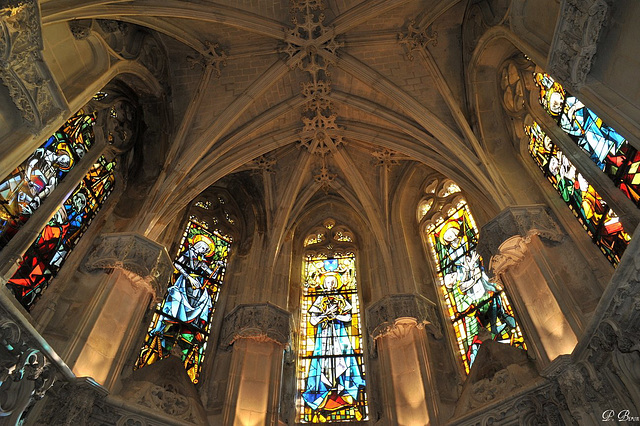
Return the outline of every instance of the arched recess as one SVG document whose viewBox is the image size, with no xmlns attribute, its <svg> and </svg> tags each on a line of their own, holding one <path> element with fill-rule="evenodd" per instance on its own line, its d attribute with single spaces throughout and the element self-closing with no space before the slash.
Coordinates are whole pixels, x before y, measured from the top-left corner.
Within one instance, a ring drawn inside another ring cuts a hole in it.
<svg viewBox="0 0 640 426">
<path fill-rule="evenodd" d="M 504 180 L 510 184 L 510 195 L 516 204 L 529 204 L 542 202 L 543 198 L 539 191 L 531 190 L 535 187 L 535 181 L 530 179 L 524 171 L 522 164 L 519 158 L 519 151 L 512 142 L 513 138 L 509 124 L 513 118 L 505 114 L 502 103 L 494 100 L 503 98 L 501 82 L 500 68 L 505 60 L 517 54 L 523 43 L 507 30 L 500 28 L 492 28 L 481 37 L 476 48 L 466 73 L 469 90 L 468 100 L 473 114 L 477 121 L 474 127 L 480 135 L 480 140 Z"/>
</svg>

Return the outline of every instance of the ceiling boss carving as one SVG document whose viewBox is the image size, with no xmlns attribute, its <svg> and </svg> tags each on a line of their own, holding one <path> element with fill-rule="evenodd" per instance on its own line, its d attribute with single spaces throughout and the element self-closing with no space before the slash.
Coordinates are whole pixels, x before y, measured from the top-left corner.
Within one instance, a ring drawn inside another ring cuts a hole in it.
<svg viewBox="0 0 640 426">
<path fill-rule="evenodd" d="M 301 92 L 305 100 L 301 117 L 304 126 L 300 132 L 299 146 L 307 149 L 311 154 L 322 158 L 322 166 L 319 173 L 313 179 L 327 189 L 337 175 L 329 173 L 325 157 L 339 146 L 345 143 L 342 133 L 342 128 L 336 123 L 337 115 L 329 98 L 331 91 L 330 73 L 328 69 L 332 62 L 322 55 L 323 50 L 333 55 L 344 45 L 333 37 L 333 29 L 324 25 L 324 5 L 322 0 L 296 0 L 291 2 L 290 14 L 294 27 L 285 33 L 285 40 L 286 46 L 280 51 L 287 54 L 290 60 L 297 54 L 301 58 L 290 66 L 309 73 L 312 80 L 301 84 Z M 304 52 L 303 56 L 298 54 Z"/>
</svg>

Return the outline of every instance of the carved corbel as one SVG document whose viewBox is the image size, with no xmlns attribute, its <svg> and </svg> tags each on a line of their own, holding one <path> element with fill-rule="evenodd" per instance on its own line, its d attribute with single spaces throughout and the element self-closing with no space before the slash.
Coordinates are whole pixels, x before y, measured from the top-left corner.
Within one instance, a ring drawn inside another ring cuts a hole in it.
<svg viewBox="0 0 640 426">
<path fill-rule="evenodd" d="M 67 109 L 64 99 L 42 55 L 43 44 L 41 32 L 39 7 L 35 0 L 25 0 L 12 5 L 0 6 L 0 78 L 5 86 L 9 89 L 9 93 L 16 106 L 20 111 L 25 122 L 32 132 L 36 132 L 50 122 L 63 111 Z"/>
<path fill-rule="evenodd" d="M 499 246 L 499 254 L 494 255 L 491 259 L 489 264 L 489 268 L 496 276 L 502 274 L 508 269 L 520 263 L 525 257 L 528 251 L 527 246 L 531 241 L 531 237 L 522 237 L 518 235 L 508 239 Z"/>
<path fill-rule="evenodd" d="M 91 271 L 102 269 L 115 269 L 122 270 L 131 280 L 134 284 L 149 289 L 157 301 L 164 293 L 173 269 L 173 265 L 164 247 L 151 240 L 137 234 L 129 233 L 105 234 L 99 237 L 88 257 L 85 264 L 86 268 Z"/>
<path fill-rule="evenodd" d="M 562 0 L 561 7 L 548 60 L 548 69 L 551 74 L 573 91 L 578 91 L 585 83 L 597 50 L 597 41 L 601 31 L 605 25 L 609 10 L 608 4 L 603 0 Z"/>
<path fill-rule="evenodd" d="M 225 317 L 221 335 L 221 345 L 224 347 L 230 347 L 236 339 L 246 338 L 261 341 L 272 341 L 286 347 L 290 344 L 290 336 L 292 328 L 292 317 L 290 313 L 269 303 L 263 304 L 239 305 Z"/>
<path fill-rule="evenodd" d="M 416 327 L 421 329 L 426 328 L 435 338 L 441 338 L 442 335 L 440 323 L 437 316 L 434 303 L 430 301 L 422 296 L 415 294 L 397 294 L 385 297 L 371 306 L 367 308 L 367 330 L 373 341 L 381 337 L 389 335 L 390 336 L 401 337 L 407 334 L 411 328 Z"/>
<path fill-rule="evenodd" d="M 531 240 L 531 236 L 536 235 L 549 242 L 561 242 L 565 236 L 544 205 L 522 206 L 510 207 L 504 210 L 495 218 L 482 227 L 477 249 L 484 260 L 491 259 L 495 256 L 503 256 L 495 261 L 491 260 L 499 267 L 502 266 L 506 267 L 508 263 L 513 264 L 513 260 L 520 258 L 526 248 L 521 243 L 528 244 Z M 506 242 L 513 237 L 521 237 L 520 240 L 516 239 Z"/>
</svg>

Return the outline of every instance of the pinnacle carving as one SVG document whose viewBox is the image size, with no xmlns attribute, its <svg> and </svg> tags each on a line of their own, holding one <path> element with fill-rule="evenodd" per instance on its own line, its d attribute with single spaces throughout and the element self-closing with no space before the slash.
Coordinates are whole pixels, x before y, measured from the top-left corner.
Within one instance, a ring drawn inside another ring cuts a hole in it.
<svg viewBox="0 0 640 426">
<path fill-rule="evenodd" d="M 402 33 L 398 33 L 398 40 L 399 44 L 407 48 L 407 57 L 411 62 L 414 59 L 413 52 L 418 51 L 422 49 L 426 49 L 429 43 L 431 43 L 433 47 L 437 45 L 437 38 L 438 34 L 437 31 L 430 31 L 428 27 L 421 30 L 416 25 L 413 19 L 409 24 L 406 32 Z"/>
<path fill-rule="evenodd" d="M 226 61 L 228 57 L 228 52 L 222 49 L 218 43 L 214 43 L 206 40 L 204 43 L 206 49 L 204 54 L 202 54 L 197 57 L 187 57 L 187 61 L 191 64 L 191 69 L 198 65 L 204 68 L 211 67 L 217 78 L 221 78 L 221 71 L 223 66 L 226 66 Z"/>
</svg>

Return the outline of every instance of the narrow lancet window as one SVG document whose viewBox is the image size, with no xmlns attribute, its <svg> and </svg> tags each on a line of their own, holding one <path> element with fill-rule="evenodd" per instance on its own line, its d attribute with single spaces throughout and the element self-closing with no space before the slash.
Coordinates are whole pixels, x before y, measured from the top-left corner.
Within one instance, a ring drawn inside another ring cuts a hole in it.
<svg viewBox="0 0 640 426">
<path fill-rule="evenodd" d="M 430 215 L 424 216 L 422 206 L 424 202 L 419 203 L 418 217 L 423 217 L 423 223 L 431 253 L 436 263 L 436 268 L 447 312 L 453 325 L 458 351 L 465 369 L 468 374 L 482 343 L 487 338 L 525 349 L 522 332 L 515 318 L 512 307 L 500 283 L 490 281 L 482 266 L 482 260 L 476 250 L 478 239 L 478 231 L 470 211 L 456 184 L 450 181 L 446 181 L 440 185 L 438 193 L 426 191 L 423 201 L 430 201 L 435 211 Z"/>
<path fill-rule="evenodd" d="M 305 260 L 301 310 L 301 320 L 299 346 L 298 389 L 298 403 L 299 421 L 303 423 L 317 423 L 363 421 L 368 419 L 367 395 L 365 389 L 365 375 L 359 301 L 357 289 L 355 254 L 349 250 L 337 252 L 319 252 L 308 254 Z M 332 224 L 327 229 L 314 232 L 306 240 L 305 246 L 326 242 L 330 244 L 351 243 L 353 238 L 350 232 L 334 228 Z"/>
<path fill-rule="evenodd" d="M 44 200 L 65 177 L 68 173 L 92 146 L 94 142 L 93 126 L 95 122 L 95 115 L 87 114 L 81 110 L 72 117 L 56 132 L 50 137 L 21 164 L 0 182 L 0 251 L 6 245 L 39 207 Z"/>
<path fill-rule="evenodd" d="M 7 283 L 7 287 L 11 289 L 21 304 L 28 310 L 32 307 L 49 283 L 57 274 L 66 258 L 78 242 L 112 191 L 115 181 L 115 170 L 116 160 L 108 161 L 102 155 L 93 165 L 83 179 L 55 213 L 23 256 L 18 269 Z"/>
<path fill-rule="evenodd" d="M 180 355 L 187 373 L 193 382 L 197 383 L 204 359 L 207 342 L 210 330 L 211 320 L 223 281 L 231 243 L 231 238 L 216 230 L 210 230 L 194 217 L 187 224 L 174 263 L 174 271 L 165 298 L 158 306 L 148 330 L 144 345 L 137 360 L 136 368 L 144 367 L 166 357 L 172 352 Z"/>
<path fill-rule="evenodd" d="M 640 153 L 622 136 L 614 129 L 606 124 L 592 110 L 587 107 L 577 98 L 568 93 L 560 84 L 547 74 L 542 72 L 535 72 L 534 76 L 535 82 L 539 90 L 539 101 L 547 113 L 556 120 L 557 125 L 569 136 L 614 183 L 627 197 L 640 206 Z"/>
<path fill-rule="evenodd" d="M 557 191 L 595 243 L 615 267 L 618 263 L 631 238 L 625 230 L 617 215 L 602 198 L 596 190 L 564 154 L 542 130 L 535 120 L 531 125 L 525 125 L 525 131 L 529 137 L 529 152 L 538 166 Z"/>
</svg>

